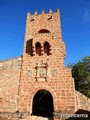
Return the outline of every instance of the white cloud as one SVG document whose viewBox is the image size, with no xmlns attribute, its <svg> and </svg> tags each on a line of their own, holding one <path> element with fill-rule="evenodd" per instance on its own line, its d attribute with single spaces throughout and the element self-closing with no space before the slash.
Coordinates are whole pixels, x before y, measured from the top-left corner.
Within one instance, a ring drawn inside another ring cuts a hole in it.
<svg viewBox="0 0 90 120">
<path fill-rule="evenodd" d="M 90 9 L 85 8 L 84 15 L 83 13 L 83 18 L 84 22 L 90 22 Z"/>
</svg>

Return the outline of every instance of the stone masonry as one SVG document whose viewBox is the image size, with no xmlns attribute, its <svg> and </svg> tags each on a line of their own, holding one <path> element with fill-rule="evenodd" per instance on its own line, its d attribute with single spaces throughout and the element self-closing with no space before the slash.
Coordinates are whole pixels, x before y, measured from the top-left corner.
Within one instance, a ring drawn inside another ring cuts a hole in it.
<svg viewBox="0 0 90 120">
<path fill-rule="evenodd" d="M 17 111 L 18 94 L 19 90 L 19 84 L 20 76 L 21 66 L 22 58 L 20 57 L 17 58 L 3 61 L 0 61 L 0 112 L 12 112 Z"/>
<path fill-rule="evenodd" d="M 33 107 L 35 99 L 35 96 L 39 96 L 36 94 L 42 91 L 50 93 L 47 95 L 51 96 L 53 104 L 53 112 L 57 113 L 58 111 L 62 113 L 74 113 L 78 110 L 80 109 L 90 111 L 90 98 L 86 99 L 86 97 L 77 91 L 75 91 L 74 81 L 72 77 L 71 69 L 65 67 L 64 65 L 64 61 L 66 53 L 65 49 L 65 45 L 62 39 L 61 27 L 60 18 L 60 11 L 58 10 L 53 13 L 51 9 L 46 15 L 43 10 L 41 15 L 37 13 L 36 11 L 34 15 L 27 14 L 27 17 L 26 28 L 24 46 L 23 57 L 19 57 L 12 59 L 8 60 L 0 61 L 0 112 L 2 113 L 6 112 L 13 113 L 19 113 L 17 112 L 24 113 L 29 113 L 29 116 L 33 115 L 34 111 L 35 111 Z M 88 103 L 85 107 L 81 105 L 84 102 Z M 47 96 L 46 100 L 49 99 Z M 44 104 L 48 106 L 46 103 Z M 36 102 L 35 105 L 37 105 Z"/>
<path fill-rule="evenodd" d="M 19 98 L 19 108 L 17 108 L 21 111 L 30 111 L 31 115 L 32 113 L 32 108 L 33 98 L 37 91 L 41 89 L 44 89 L 49 91 L 53 97 L 54 106 L 54 110 L 57 111 L 59 110 L 64 112 L 68 111 L 75 111 L 75 94 L 74 83 L 72 79 L 71 70 L 67 68 L 64 67 L 65 50 L 65 46 L 63 41 L 62 40 L 60 19 L 60 15 L 59 11 L 58 11 L 54 13 L 50 12 L 51 13 L 45 14 L 43 10 L 42 14 L 38 15 L 39 14 L 31 15 L 28 12 L 27 19 L 26 28 L 25 39 L 24 48 L 23 59 L 21 75 L 20 83 Z M 37 64 L 41 66 L 41 64 L 45 64 L 46 62 L 48 66 L 47 71 L 47 76 L 43 76 L 38 78 L 34 78 L 38 76 L 36 76 L 36 72 L 38 72 L 35 68 Z M 44 43 L 47 42 L 50 44 L 50 55 L 45 54 L 44 51 Z M 29 49 L 31 48 L 26 48 L 30 46 L 28 45 L 27 45 L 29 40 L 32 40 L 33 55 L 30 55 L 28 51 L 27 53 L 27 49 L 31 50 Z M 35 45 L 39 42 L 41 45 L 41 55 L 36 54 L 36 52 Z M 45 33 L 41 32 L 40 34 L 39 31 L 41 30 L 47 30 Z M 32 73 L 30 74 L 30 76 L 28 72 Z M 47 77 L 46 79 L 43 77 Z"/>
</svg>

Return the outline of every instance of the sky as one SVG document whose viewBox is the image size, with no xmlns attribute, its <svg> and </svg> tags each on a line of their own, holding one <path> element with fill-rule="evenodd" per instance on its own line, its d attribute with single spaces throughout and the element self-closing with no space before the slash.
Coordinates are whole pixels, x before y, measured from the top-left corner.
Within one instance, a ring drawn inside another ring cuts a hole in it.
<svg viewBox="0 0 90 120">
<path fill-rule="evenodd" d="M 84 57 L 86 56 L 90 56 L 90 0 L 0 0 L 0 60 L 3 60 L 18 57 L 16 56 L 21 56 L 23 53 L 23 49 L 25 33 L 26 20 L 27 12 L 29 12 L 33 15 L 35 11 L 39 11 L 38 12 L 39 15 L 43 9 L 47 14 L 49 11 L 49 9 L 52 9 L 53 13 L 54 11 L 55 13 L 56 9 L 60 9 L 61 22 L 62 34 L 63 41 L 65 42 L 66 48 L 66 52 L 65 65 L 69 64 L 70 63 L 76 63 Z"/>
</svg>

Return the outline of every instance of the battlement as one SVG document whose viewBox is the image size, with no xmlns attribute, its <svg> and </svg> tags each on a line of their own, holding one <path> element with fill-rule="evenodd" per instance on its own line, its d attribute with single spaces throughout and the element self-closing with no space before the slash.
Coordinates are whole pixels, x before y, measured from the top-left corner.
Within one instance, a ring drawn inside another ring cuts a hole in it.
<svg viewBox="0 0 90 120">
<path fill-rule="evenodd" d="M 60 13 L 60 10 L 58 8 L 54 13 L 51 8 L 48 13 L 46 13 L 44 12 L 46 11 L 42 10 L 41 14 L 38 14 L 38 12 L 36 10 L 33 15 L 30 14 L 30 12 L 27 13 L 32 16 L 40 15 L 47 14 Z"/>
<path fill-rule="evenodd" d="M 33 15 L 29 12 L 27 14 L 27 20 L 29 20 L 29 22 L 43 21 L 46 21 L 47 19 L 48 22 L 52 20 L 54 21 L 52 22 L 56 21 L 59 22 L 60 21 L 59 17 L 60 19 L 60 10 L 58 9 L 57 8 L 56 12 L 53 12 L 51 8 L 48 13 L 44 13 L 46 12 L 43 10 L 42 10 L 41 14 L 38 14 L 38 12 L 36 10 Z M 56 17 L 57 20 L 55 20 Z M 41 18 L 42 16 L 42 20 Z M 58 21 L 58 19 L 59 19 L 59 20 Z M 39 25 L 39 24 L 38 23 L 38 25 Z"/>
</svg>

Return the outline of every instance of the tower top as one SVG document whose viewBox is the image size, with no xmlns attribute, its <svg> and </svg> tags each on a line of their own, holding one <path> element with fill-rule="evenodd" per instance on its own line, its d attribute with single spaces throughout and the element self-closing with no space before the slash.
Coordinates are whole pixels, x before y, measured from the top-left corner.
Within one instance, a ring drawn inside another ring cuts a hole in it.
<svg viewBox="0 0 90 120">
<path fill-rule="evenodd" d="M 25 39 L 26 41 L 35 37 L 36 37 L 42 33 L 47 33 L 52 36 L 55 37 L 59 36 L 62 37 L 61 30 L 60 16 L 60 12 L 58 8 L 54 13 L 52 10 L 51 8 L 48 13 L 44 13 L 46 12 L 43 10 L 42 10 L 41 14 L 38 14 L 37 10 L 32 16 L 29 11 L 27 14 L 27 18 L 26 27 L 26 32 L 25 37 L 26 35 Z M 45 35 L 45 34 L 41 34 L 43 35 Z"/>
</svg>

